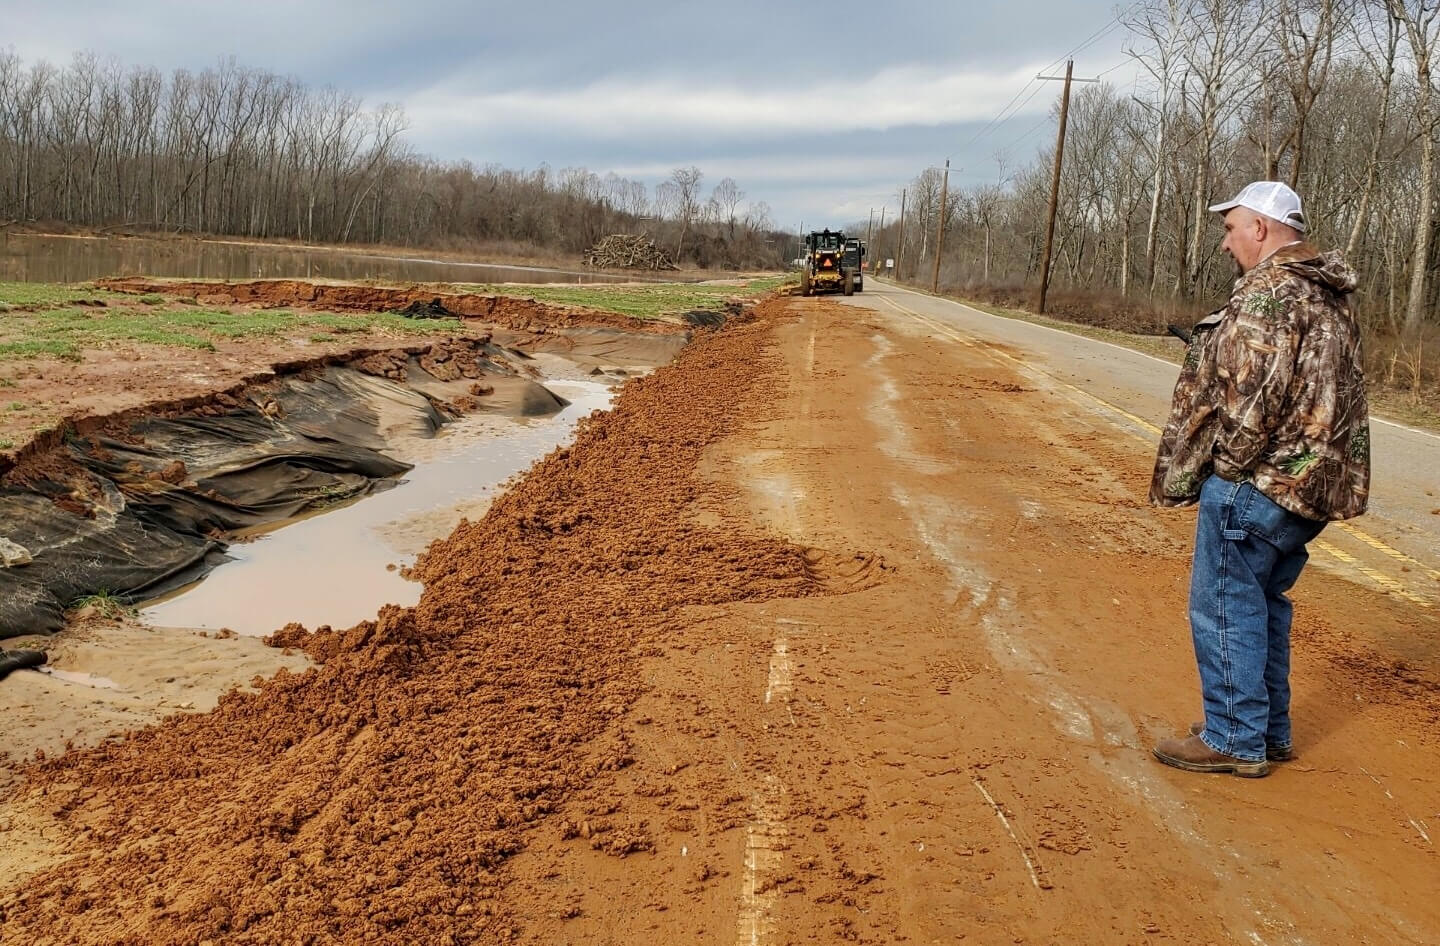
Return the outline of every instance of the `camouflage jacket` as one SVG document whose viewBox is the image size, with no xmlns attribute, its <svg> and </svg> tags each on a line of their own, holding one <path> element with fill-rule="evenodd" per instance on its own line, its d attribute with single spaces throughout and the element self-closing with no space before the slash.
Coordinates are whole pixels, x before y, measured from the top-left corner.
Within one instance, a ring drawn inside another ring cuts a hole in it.
<svg viewBox="0 0 1440 946">
<path fill-rule="evenodd" d="M 1322 254 L 1306 242 L 1283 247 L 1237 280 L 1229 304 L 1196 326 L 1176 385 L 1151 484 L 1150 502 L 1166 507 L 1196 503 L 1204 480 L 1213 473 L 1231 481 L 1248 480 L 1284 509 L 1313 520 L 1340 520 L 1360 515 L 1367 507 L 1370 469 L 1370 437 L 1359 333 L 1349 298 L 1357 279 L 1336 251 Z"/>
</svg>

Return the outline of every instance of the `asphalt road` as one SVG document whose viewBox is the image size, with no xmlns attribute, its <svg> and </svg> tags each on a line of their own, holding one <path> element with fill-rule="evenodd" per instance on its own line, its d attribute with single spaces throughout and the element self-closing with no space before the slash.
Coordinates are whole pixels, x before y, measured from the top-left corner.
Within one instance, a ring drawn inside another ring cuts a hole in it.
<svg viewBox="0 0 1440 946">
<path fill-rule="evenodd" d="M 928 321 L 991 348 L 992 353 L 1032 373 L 1043 375 L 1106 414 L 1153 450 L 1167 413 L 1179 366 L 1123 347 L 1023 321 L 992 315 L 975 308 L 871 279 L 863 294 L 843 301 L 892 318 Z M 1440 436 L 1375 416 L 1372 420 L 1373 474 L 1370 512 L 1358 520 L 1329 527 L 1312 549 L 1316 564 L 1340 570 L 1356 580 L 1426 608 L 1440 605 L 1440 446 Z"/>
</svg>

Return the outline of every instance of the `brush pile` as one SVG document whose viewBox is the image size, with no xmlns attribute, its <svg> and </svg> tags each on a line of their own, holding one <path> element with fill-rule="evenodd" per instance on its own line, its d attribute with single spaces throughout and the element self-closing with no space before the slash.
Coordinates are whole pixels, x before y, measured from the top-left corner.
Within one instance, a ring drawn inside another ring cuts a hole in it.
<svg viewBox="0 0 1440 946">
<path fill-rule="evenodd" d="M 649 238 L 642 235 L 612 234 L 599 239 L 584 255 L 584 264 L 591 267 L 608 268 L 662 270 L 674 270 L 679 269 L 668 256 Z"/>
</svg>

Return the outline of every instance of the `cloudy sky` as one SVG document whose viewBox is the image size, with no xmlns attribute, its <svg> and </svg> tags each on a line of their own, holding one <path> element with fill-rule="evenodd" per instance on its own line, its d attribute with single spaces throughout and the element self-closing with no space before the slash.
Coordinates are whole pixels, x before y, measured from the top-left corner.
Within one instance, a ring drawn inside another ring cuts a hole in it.
<svg viewBox="0 0 1440 946">
<path fill-rule="evenodd" d="M 0 0 L 0 42 L 27 59 L 62 63 L 84 49 L 131 64 L 199 69 L 232 55 L 244 63 L 405 106 L 411 145 L 434 156 L 521 168 L 581 166 L 656 182 L 678 165 L 698 165 L 708 186 L 730 175 L 752 200 L 768 201 L 778 226 L 844 225 L 886 205 L 893 215 L 899 187 L 925 167 L 953 159 L 952 187 L 996 179 L 998 151 L 1014 166 L 1027 164 L 1055 130 L 1049 117 L 1060 83 L 1034 83 L 1035 74 L 1076 49 L 1076 76 L 1100 74 L 1124 87 L 1132 81 L 1114 0 L 1024 0 L 979 4 L 954 0 L 814 3 L 747 0 L 702 4 L 657 0 L 491 2 L 487 0 L 127 0 L 123 2 Z"/>
</svg>

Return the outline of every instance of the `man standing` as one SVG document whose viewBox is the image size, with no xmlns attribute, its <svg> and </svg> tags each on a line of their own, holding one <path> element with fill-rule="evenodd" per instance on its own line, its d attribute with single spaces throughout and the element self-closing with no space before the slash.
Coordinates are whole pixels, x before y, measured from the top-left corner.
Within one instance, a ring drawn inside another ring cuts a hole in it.
<svg viewBox="0 0 1440 946">
<path fill-rule="evenodd" d="M 1162 436 L 1150 492 L 1150 502 L 1163 506 L 1199 504 L 1188 612 L 1203 694 L 1205 720 L 1192 726 L 1188 738 L 1162 740 L 1153 750 L 1159 761 L 1185 770 L 1261 777 L 1292 753 L 1289 676 L 1292 605 L 1286 596 L 1307 561 L 1306 545 L 1330 522 L 1361 515 L 1368 500 L 1370 442 L 1359 333 L 1349 298 L 1357 279 L 1336 251 L 1322 253 L 1302 238 L 1307 227 L 1299 196 L 1283 182 L 1249 183 L 1234 199 L 1209 208 L 1224 215 L 1224 247 L 1241 271 L 1228 305 L 1196 325 L 1175 390 L 1168 422 Z"/>
</svg>

